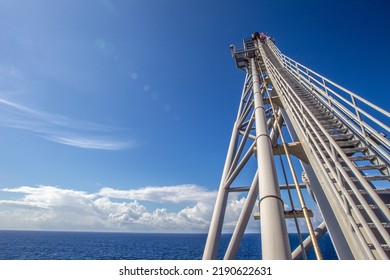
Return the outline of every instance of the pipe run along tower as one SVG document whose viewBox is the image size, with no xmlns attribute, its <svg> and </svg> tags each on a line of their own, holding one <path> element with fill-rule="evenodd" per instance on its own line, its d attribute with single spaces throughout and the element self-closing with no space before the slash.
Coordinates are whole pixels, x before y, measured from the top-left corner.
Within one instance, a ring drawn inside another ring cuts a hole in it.
<svg viewBox="0 0 390 280">
<path fill-rule="evenodd" d="M 231 46 L 232 55 L 238 68 L 246 72 L 237 115 L 232 133 L 204 252 L 203 259 L 216 259 L 221 235 L 229 196 L 233 193 L 247 196 L 226 251 L 222 257 L 226 259 L 234 259 L 250 219 L 260 220 L 261 259 L 305 259 L 307 250 L 313 246 L 317 259 L 323 259 L 318 242 L 325 232 L 329 233 L 339 259 L 390 259 L 390 142 L 386 137 L 390 132 L 389 123 L 390 113 L 337 84 L 281 53 L 272 40 L 263 33 L 256 33 L 244 40 L 242 47 Z M 301 244 L 295 249 L 290 249 L 286 219 L 293 219 Z M 323 221 L 314 225 L 311 218 L 313 214 L 306 204 L 308 193 L 316 203 Z M 305 239 L 300 236 L 302 231 L 309 232 L 309 236 Z"/>
</svg>

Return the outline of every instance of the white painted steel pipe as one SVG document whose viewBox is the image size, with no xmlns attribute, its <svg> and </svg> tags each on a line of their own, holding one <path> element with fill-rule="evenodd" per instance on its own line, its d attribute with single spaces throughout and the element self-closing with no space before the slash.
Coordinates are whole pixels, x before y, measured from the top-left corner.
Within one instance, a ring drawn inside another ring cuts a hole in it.
<svg viewBox="0 0 390 280">
<path fill-rule="evenodd" d="M 268 133 L 267 124 L 263 100 L 261 93 L 260 81 L 255 58 L 250 59 L 251 66 L 254 97 L 256 135 L 257 159 L 259 176 L 260 212 L 262 255 L 263 260 L 291 259 L 290 247 L 285 220 L 284 215 L 284 205 L 281 199 L 273 156 L 271 141 Z"/>
<path fill-rule="evenodd" d="M 258 194 L 258 173 L 257 171 L 253 180 L 246 200 L 243 208 L 232 236 L 228 247 L 226 251 L 224 259 L 227 260 L 235 259 L 239 246 L 252 213 Z"/>
<path fill-rule="evenodd" d="M 239 135 L 239 125 L 242 107 L 241 109 L 241 102 L 233 129 L 231 138 L 224 167 L 219 189 L 212 218 L 207 239 L 204 250 L 203 259 L 208 260 L 217 258 L 217 254 L 219 242 L 221 236 L 225 213 L 228 196 L 228 185 L 226 188 L 226 182 L 231 166 L 234 156 L 234 152 L 236 148 L 237 138 Z M 244 96 L 246 91 L 245 82 L 244 87 L 242 91 L 242 96 Z M 249 75 L 247 75 L 246 82 L 248 79 Z"/>
</svg>

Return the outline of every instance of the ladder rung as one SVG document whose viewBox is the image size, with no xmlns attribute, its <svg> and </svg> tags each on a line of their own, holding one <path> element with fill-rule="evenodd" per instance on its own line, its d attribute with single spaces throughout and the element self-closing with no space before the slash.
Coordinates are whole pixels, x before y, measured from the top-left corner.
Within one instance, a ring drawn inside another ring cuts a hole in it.
<svg viewBox="0 0 390 280">
<path fill-rule="evenodd" d="M 322 115 L 329 114 L 329 112 L 325 107 L 321 106 L 317 106 L 315 107 L 311 107 L 310 109 L 312 113 L 316 116 Z"/>
<path fill-rule="evenodd" d="M 343 134 L 339 135 L 333 135 L 332 138 L 336 141 L 348 140 L 352 138 L 353 136 L 353 134 Z"/>
<path fill-rule="evenodd" d="M 308 106 L 309 104 L 309 108 L 312 104 L 317 104 L 322 105 L 321 103 L 316 100 L 312 99 L 314 98 L 309 96 L 308 97 L 300 95 L 300 98 L 303 103 Z"/>
<path fill-rule="evenodd" d="M 360 140 L 355 140 L 351 141 L 342 141 L 337 143 L 340 148 L 344 151 L 344 153 L 348 155 L 348 154 L 351 155 L 357 152 L 362 152 L 367 150 L 369 148 L 365 147 L 352 147 L 357 144 L 358 144 Z M 326 149 L 323 147 L 321 147 L 322 151 L 323 151 Z"/>
<path fill-rule="evenodd" d="M 361 161 L 372 160 L 376 158 L 376 156 L 374 155 L 362 155 L 358 156 L 352 156 L 348 158 L 352 161 Z M 341 163 L 344 160 L 340 160 Z"/>
<path fill-rule="evenodd" d="M 377 175 L 373 176 L 363 176 L 364 179 L 369 182 L 376 181 L 389 181 L 390 179 L 390 175 Z M 352 177 L 348 177 L 354 182 L 360 182 L 360 180 L 358 178 L 354 177 L 350 176 Z M 331 180 L 335 183 L 338 181 L 334 178 Z M 346 181 L 345 179 L 342 180 Z"/>
<path fill-rule="evenodd" d="M 318 103 L 319 104 L 314 105 L 310 105 L 309 108 L 311 112 L 315 115 L 317 115 L 321 113 L 322 115 L 324 112 L 328 112 L 328 111 L 323 105 Z"/>
<path fill-rule="evenodd" d="M 306 103 L 304 104 L 319 103 L 321 102 L 319 101 L 315 98 L 313 96 L 307 95 L 302 95 L 301 94 L 300 99 Z M 305 91 L 307 90 L 302 90 Z"/>
<path fill-rule="evenodd" d="M 349 147 L 353 146 L 351 147 L 355 146 L 360 143 L 360 140 L 351 140 L 347 141 L 337 141 L 337 145 L 340 147 Z"/>
<path fill-rule="evenodd" d="M 343 126 L 342 125 L 341 123 L 334 123 L 332 124 L 324 124 L 322 125 L 326 130 L 331 129 L 339 129 Z M 314 125 L 314 127 L 319 127 L 316 125 Z"/>
<path fill-rule="evenodd" d="M 335 129 L 327 130 L 327 132 L 331 135 L 335 135 L 340 134 L 344 135 L 348 130 L 347 128 L 337 128 Z M 320 132 L 320 135 L 324 135 L 324 134 Z"/>
<path fill-rule="evenodd" d="M 390 180 L 390 175 L 375 175 L 373 176 L 363 176 L 365 180 L 370 181 L 375 181 Z M 354 177 L 351 177 L 351 180 L 356 182 L 359 181 L 358 178 Z"/>
<path fill-rule="evenodd" d="M 334 118 L 334 115 L 330 114 L 326 115 L 327 114 L 321 114 L 323 115 L 315 116 L 318 121 L 331 120 L 335 119 Z"/>
<path fill-rule="evenodd" d="M 306 91 L 305 94 L 304 94 L 300 96 L 301 100 L 313 100 L 316 98 L 314 97 L 305 90 Z"/>
<path fill-rule="evenodd" d="M 385 188 L 387 189 L 374 189 L 375 192 L 379 195 L 383 195 L 390 194 L 390 188 Z M 365 190 L 359 189 L 359 193 L 363 195 L 365 195 L 369 193 Z M 351 190 L 347 190 L 348 194 L 352 195 L 355 193 Z M 340 193 L 341 195 L 341 192 Z"/>
<path fill-rule="evenodd" d="M 352 139 L 352 138 L 354 135 L 350 133 L 348 134 L 346 134 L 342 132 L 338 133 L 337 131 L 335 132 L 331 130 L 332 131 L 328 131 L 328 132 L 331 136 L 336 142 L 339 141 L 346 141 Z M 329 139 L 322 133 L 320 133 L 321 138 L 326 142 L 329 142 Z M 314 139 L 318 139 L 318 137 L 316 136 L 314 136 Z M 346 129 L 345 130 L 346 132 Z"/>
<path fill-rule="evenodd" d="M 313 105 L 322 105 L 320 106 L 324 105 L 318 100 L 312 97 L 308 96 L 302 96 L 301 94 L 300 98 L 301 102 L 303 102 L 307 107 L 308 105 L 310 110 Z"/>
<path fill-rule="evenodd" d="M 390 222 L 382 222 L 381 225 L 385 228 L 390 228 Z M 370 227 L 368 228 L 377 228 L 377 226 L 373 223 L 368 223 L 366 224 Z M 361 226 L 361 224 L 357 225 L 360 226 Z"/>
<path fill-rule="evenodd" d="M 357 170 L 361 170 L 359 171 L 366 170 L 379 170 L 384 168 L 387 166 L 384 164 L 380 164 L 378 165 L 369 165 L 355 166 Z M 343 169 L 348 172 L 351 172 L 351 168 L 344 166 Z M 329 172 L 329 168 L 326 168 L 326 171 Z M 377 176 L 382 176 L 380 175 L 379 175 Z M 385 174 L 384 176 L 386 176 Z"/>
<path fill-rule="evenodd" d="M 342 123 L 337 119 L 333 118 L 332 118 L 331 119 L 325 120 L 318 120 L 320 124 L 324 125 L 337 124 L 335 123 L 340 124 Z"/>
<path fill-rule="evenodd" d="M 344 154 L 353 154 L 357 152 L 362 152 L 367 150 L 369 148 L 365 147 L 356 147 L 352 148 L 347 148 L 342 150 L 346 153 Z"/>
<path fill-rule="evenodd" d="M 375 169 L 379 170 L 384 168 L 387 166 L 384 164 L 380 164 L 378 165 L 365 165 L 357 166 L 355 167 L 359 170 L 375 170 Z M 347 167 L 343 168 L 347 171 L 351 171 L 351 169 Z"/>
<path fill-rule="evenodd" d="M 314 112 L 312 111 L 313 114 L 317 120 L 321 119 L 321 118 L 325 119 L 334 118 L 334 115 L 330 113 L 327 109 L 323 108 L 319 109 L 321 110 L 315 110 Z"/>
<path fill-rule="evenodd" d="M 390 251 L 390 246 L 386 244 L 380 244 L 380 245 L 384 251 Z M 372 244 L 368 244 L 368 245 L 371 250 L 376 248 L 375 247 L 373 244 Z"/>
<path fill-rule="evenodd" d="M 378 206 L 373 204 L 369 204 L 370 209 L 376 210 L 374 209 L 379 209 L 379 208 Z M 363 210 L 365 208 L 361 205 L 356 205 L 359 210 Z M 390 208 L 390 204 L 386 204 L 386 206 L 389 210 Z"/>
</svg>

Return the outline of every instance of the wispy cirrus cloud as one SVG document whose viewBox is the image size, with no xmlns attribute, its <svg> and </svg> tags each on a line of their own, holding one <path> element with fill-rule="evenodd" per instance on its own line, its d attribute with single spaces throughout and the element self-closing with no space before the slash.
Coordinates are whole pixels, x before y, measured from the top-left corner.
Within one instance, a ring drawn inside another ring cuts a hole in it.
<svg viewBox="0 0 390 280">
<path fill-rule="evenodd" d="M 5 82 L 7 80 L 19 81 L 23 80 L 23 73 L 17 68 L 11 65 L 8 65 L 0 64 L 0 80 L 1 82 Z"/>
<path fill-rule="evenodd" d="M 61 144 L 73 146 L 80 148 L 90 149 L 111 150 L 120 150 L 136 146 L 134 141 L 124 141 L 109 139 L 103 139 L 95 138 L 87 136 L 75 135 L 49 135 L 44 137 L 47 139 Z"/>
<path fill-rule="evenodd" d="M 41 137 L 54 142 L 75 147 L 87 149 L 114 150 L 119 150 L 134 147 L 136 141 L 127 139 L 122 139 L 115 134 L 120 130 L 118 128 L 102 125 L 96 123 L 73 119 L 65 116 L 49 113 L 31 108 L 22 104 L 6 99 L 0 97 L 0 125 L 20 129 L 31 131 Z"/>
</svg>

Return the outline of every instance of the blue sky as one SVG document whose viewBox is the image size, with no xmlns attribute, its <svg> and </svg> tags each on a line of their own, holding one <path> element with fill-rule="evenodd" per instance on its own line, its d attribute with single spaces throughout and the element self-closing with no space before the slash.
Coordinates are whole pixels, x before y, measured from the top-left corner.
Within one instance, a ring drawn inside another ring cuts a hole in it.
<svg viewBox="0 0 390 280">
<path fill-rule="evenodd" d="M 0 3 L 0 153 L 0 229 L 54 229 L 103 230 L 206 231 L 219 181 L 245 74 L 236 68 L 229 49 L 229 44 L 239 44 L 254 31 L 263 31 L 275 38 L 277 46 L 285 54 L 384 108 L 389 108 L 387 81 L 389 76 L 390 6 L 386 1 L 279 1 L 263 0 L 253 1 L 107 0 L 93 1 L 5 0 Z M 234 222 L 236 208 L 244 202 L 239 196 L 231 201 L 231 218 L 228 222 Z"/>
</svg>

